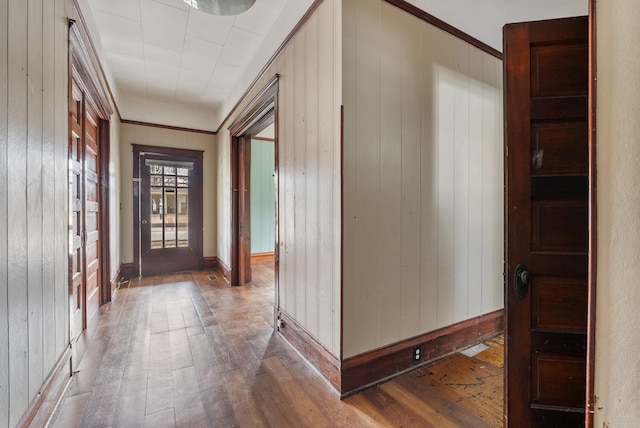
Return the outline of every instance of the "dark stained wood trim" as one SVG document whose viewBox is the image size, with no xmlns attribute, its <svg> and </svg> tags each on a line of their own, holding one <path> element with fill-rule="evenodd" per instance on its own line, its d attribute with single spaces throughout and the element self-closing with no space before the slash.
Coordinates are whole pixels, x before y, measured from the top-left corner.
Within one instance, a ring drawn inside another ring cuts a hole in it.
<svg viewBox="0 0 640 428">
<path fill-rule="evenodd" d="M 190 128 L 180 127 L 168 125 L 160 124 L 138 121 L 123 119 L 121 119 L 121 123 L 128 124 L 150 127 L 160 128 L 163 129 L 181 131 L 197 133 L 205 134 L 210 135 L 217 135 L 216 131 L 203 130 Z"/>
<path fill-rule="evenodd" d="M 103 82 L 97 70 L 100 65 L 93 59 L 95 55 L 87 45 L 87 41 L 88 36 L 85 28 L 75 20 L 69 20 L 69 45 L 70 67 L 69 73 L 73 73 L 76 78 L 76 82 L 81 88 L 85 94 L 86 98 L 95 109 L 99 117 L 108 121 L 113 112 L 109 98 L 107 94 L 106 82 Z"/>
<path fill-rule="evenodd" d="M 251 258 L 251 190 L 250 181 L 251 171 L 251 139 L 243 136 L 239 138 L 239 155 L 238 164 L 239 168 L 238 172 L 239 184 L 239 204 L 238 219 L 240 227 L 238 234 L 239 241 L 237 265 L 232 265 L 232 270 L 238 273 L 237 282 L 231 285 L 242 285 L 250 283 L 252 279 Z"/>
<path fill-rule="evenodd" d="M 281 44 L 257 75 L 224 119 L 220 124 L 216 132 L 218 133 L 221 131 L 225 124 L 231 117 L 249 93 L 276 60 L 291 40 L 309 19 L 324 0 L 315 0 L 314 2 Z"/>
<path fill-rule="evenodd" d="M 216 261 L 216 267 L 227 281 L 230 282 L 231 269 L 230 269 L 228 265 L 217 256 L 215 257 Z"/>
<path fill-rule="evenodd" d="M 464 321 L 409 339 L 378 349 L 342 360 L 341 396 L 345 397 L 382 381 L 441 359 L 466 348 L 482 342 L 500 333 L 504 328 L 504 310 L 500 310 Z M 414 365 L 412 359 L 413 352 L 413 346 L 422 345 L 422 362 Z"/>
<path fill-rule="evenodd" d="M 277 331 L 306 359 L 310 362 L 312 366 L 318 370 L 323 377 L 338 391 L 340 391 L 341 378 L 340 373 L 340 361 L 318 342 L 303 328 L 284 312 L 278 311 Z"/>
<path fill-rule="evenodd" d="M 231 232 L 230 259 L 231 268 L 228 271 L 228 275 L 224 275 L 231 285 L 237 285 L 239 276 L 239 263 L 238 259 L 239 255 L 239 243 L 240 239 L 239 232 L 239 185 L 240 181 L 239 176 L 239 138 L 232 136 L 230 149 L 231 181 L 231 220 L 230 224 Z"/>
<path fill-rule="evenodd" d="M 280 307 L 279 278 L 279 241 L 280 243 L 279 224 L 280 213 L 279 206 L 279 191 L 280 187 L 279 164 L 279 107 L 279 92 L 274 93 L 274 103 L 275 105 L 273 117 L 274 127 L 274 177 L 275 189 L 274 193 L 275 217 L 275 222 L 274 229 L 275 233 L 274 252 L 274 311 L 273 315 L 274 319 L 274 330 L 277 325 L 277 315 Z"/>
<path fill-rule="evenodd" d="M 74 13 L 80 23 L 81 31 L 86 42 L 90 47 L 96 73 L 99 73 L 100 83 L 109 95 L 109 100 L 120 118 L 120 113 L 115 99 L 103 68 L 97 56 L 95 45 L 87 29 L 88 28 L 80 7 L 77 0 L 73 0 Z"/>
<path fill-rule="evenodd" d="M 340 255 L 341 253 L 340 262 L 340 346 L 339 352 L 341 361 L 344 359 L 343 347 L 344 325 L 344 255 L 344 105 L 340 105 L 340 110 Z"/>
<path fill-rule="evenodd" d="M 99 160 L 100 164 L 99 168 L 100 204 L 99 220 L 100 226 L 100 267 L 101 271 L 100 292 L 100 305 L 110 302 L 112 298 L 112 287 L 110 275 L 111 266 L 110 238 L 111 234 L 110 227 L 111 223 L 110 218 L 110 190 L 109 185 L 110 173 L 109 169 L 110 161 L 110 122 L 101 118 L 98 123 L 99 141 Z"/>
<path fill-rule="evenodd" d="M 45 381 L 38 393 L 31 403 L 28 409 L 16 427 L 24 428 L 46 426 L 49 420 L 55 411 L 58 404 L 61 400 L 72 375 L 71 366 L 71 350 L 68 346 L 49 376 Z"/>
<path fill-rule="evenodd" d="M 597 5 L 596 0 L 589 0 L 589 7 L 589 134 L 589 156 L 588 160 L 589 170 L 589 237 L 588 243 L 589 247 L 588 274 L 588 295 L 587 334 L 587 351 L 586 362 L 587 366 L 586 381 L 586 407 L 585 411 L 587 428 L 594 428 L 595 397 L 595 362 L 596 348 L 595 340 L 596 318 L 596 294 L 597 288 L 596 284 L 597 272 L 597 169 L 596 155 L 597 141 L 597 122 L 596 118 L 597 108 L 597 34 L 596 13 Z"/>
<path fill-rule="evenodd" d="M 251 254 L 251 264 L 271 263 L 275 261 L 275 252 L 263 252 L 261 253 L 255 253 Z"/>
<path fill-rule="evenodd" d="M 120 277 L 118 277 L 122 280 L 127 280 L 133 278 L 135 274 L 136 270 L 134 267 L 134 263 L 122 263 L 121 262 L 119 271 L 120 273 Z"/>
<path fill-rule="evenodd" d="M 497 58 L 502 60 L 503 57 L 501 52 L 468 34 L 413 5 L 403 0 L 384 0 L 387 2 L 442 30 L 443 30 L 456 37 Z"/>
<path fill-rule="evenodd" d="M 273 138 L 260 137 L 252 136 L 251 139 L 253 140 L 264 141 L 271 142 L 275 142 L 275 139 Z"/>
<path fill-rule="evenodd" d="M 250 255 L 250 229 L 246 229 L 250 222 L 250 140 L 250 136 L 257 134 L 274 122 L 277 133 L 279 76 L 277 73 L 248 104 L 229 127 L 231 139 L 230 155 L 231 175 L 231 235 L 230 256 L 231 269 L 228 279 L 231 285 L 241 285 L 251 281 Z M 277 295 L 277 274 L 278 266 L 276 266 L 276 297 Z M 244 229 L 241 234 L 240 228 L 244 225 Z M 274 161 L 277 169 L 277 157 Z M 275 149 L 277 153 L 277 142 Z"/>
<path fill-rule="evenodd" d="M 260 118 L 265 112 L 266 107 L 273 102 L 275 95 L 278 91 L 279 85 L 279 74 L 275 74 L 259 93 L 256 95 L 231 124 L 228 128 L 232 136 L 240 136 L 246 134 L 249 130 Z"/>
<path fill-rule="evenodd" d="M 218 266 L 217 257 L 203 257 L 201 265 L 202 265 L 203 269 L 217 270 Z"/>
</svg>

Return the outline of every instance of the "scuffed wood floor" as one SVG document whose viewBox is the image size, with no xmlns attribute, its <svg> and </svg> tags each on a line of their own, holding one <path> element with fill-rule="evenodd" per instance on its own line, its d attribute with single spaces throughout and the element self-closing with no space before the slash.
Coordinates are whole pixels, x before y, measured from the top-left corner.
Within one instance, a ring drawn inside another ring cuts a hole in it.
<svg viewBox="0 0 640 428">
<path fill-rule="evenodd" d="M 488 341 L 489 349 L 473 357 L 457 354 L 432 366 L 422 368 L 340 401 L 336 394 L 281 337 L 273 333 L 273 266 L 255 265 L 253 285 L 231 287 L 216 273 L 218 279 L 210 279 L 206 271 L 136 279 L 118 291 L 113 302 L 102 307 L 86 332 L 88 349 L 52 422 L 53 427 L 337 427 L 502 427 L 502 383 L 503 348 L 501 337 Z"/>
</svg>

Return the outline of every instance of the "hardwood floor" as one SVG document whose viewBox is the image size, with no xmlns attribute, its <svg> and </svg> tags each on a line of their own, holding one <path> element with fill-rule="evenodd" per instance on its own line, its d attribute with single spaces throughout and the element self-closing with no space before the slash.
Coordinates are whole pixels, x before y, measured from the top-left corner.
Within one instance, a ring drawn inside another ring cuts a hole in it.
<svg viewBox="0 0 640 428">
<path fill-rule="evenodd" d="M 218 273 L 204 271 L 137 279 L 119 290 L 113 302 L 103 307 L 87 332 L 88 349 L 51 424 L 55 427 L 447 427 L 502 427 L 502 344 L 500 336 L 488 342 L 489 348 L 473 357 L 458 354 L 448 359 L 405 375 L 342 400 L 282 338 L 273 332 L 273 266 L 255 265 L 252 285 L 231 288 Z"/>
</svg>

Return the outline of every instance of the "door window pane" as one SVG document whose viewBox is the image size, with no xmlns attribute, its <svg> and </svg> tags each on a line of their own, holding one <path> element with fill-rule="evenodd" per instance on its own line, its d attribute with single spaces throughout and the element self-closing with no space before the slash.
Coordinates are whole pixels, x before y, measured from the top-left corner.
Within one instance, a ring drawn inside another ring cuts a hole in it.
<svg viewBox="0 0 640 428">
<path fill-rule="evenodd" d="M 151 174 L 150 178 L 151 196 L 151 213 L 150 217 L 151 229 L 151 249 L 185 247 L 189 247 L 189 197 L 188 192 L 190 168 L 184 168 L 176 166 L 156 165 L 148 161 Z"/>
<path fill-rule="evenodd" d="M 150 206 L 151 210 L 150 220 L 151 224 L 151 249 L 163 248 L 163 199 L 163 188 L 151 187 L 151 202 Z"/>
<path fill-rule="evenodd" d="M 189 247 L 188 230 L 189 225 L 188 200 L 188 188 L 178 188 L 177 191 L 177 204 L 178 230 L 178 247 Z"/>
</svg>

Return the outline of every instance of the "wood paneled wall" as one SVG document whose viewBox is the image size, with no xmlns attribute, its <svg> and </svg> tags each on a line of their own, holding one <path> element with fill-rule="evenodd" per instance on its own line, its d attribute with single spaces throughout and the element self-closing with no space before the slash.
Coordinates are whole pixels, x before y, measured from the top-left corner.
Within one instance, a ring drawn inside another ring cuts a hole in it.
<svg viewBox="0 0 640 428">
<path fill-rule="evenodd" d="M 273 253 L 275 242 L 275 205 L 274 182 L 274 142 L 254 139 L 251 143 L 251 181 L 250 185 L 251 209 L 251 253 Z"/>
<path fill-rule="evenodd" d="M 113 114 L 110 123 L 110 151 L 109 174 L 109 207 L 110 211 L 109 215 L 110 221 L 110 268 L 109 279 L 118 281 L 117 276 L 121 262 L 120 257 L 120 201 L 120 124 L 120 119 L 117 114 Z"/>
<path fill-rule="evenodd" d="M 68 70 L 67 17 L 71 9 L 71 0 L 8 0 L 0 6 L 0 426 L 15 426 L 18 422 L 67 348 L 69 341 L 67 210 L 68 202 L 67 165 L 68 143 L 67 130 Z"/>
<path fill-rule="evenodd" d="M 229 263 L 230 235 L 229 231 L 230 219 L 230 138 L 227 127 L 241 110 L 276 74 L 280 74 L 279 87 L 278 146 L 279 172 L 279 306 L 313 337 L 335 356 L 340 356 L 340 163 L 341 45 L 341 8 L 338 0 L 325 0 L 288 44 L 224 126 L 218 137 L 219 186 L 218 193 L 221 202 L 219 214 L 219 255 L 224 262 Z"/>
<path fill-rule="evenodd" d="M 344 298 L 343 357 L 349 357 L 499 309 L 503 306 L 503 223 L 502 62 L 459 39 L 381 0 L 344 0 L 343 5 L 344 204 Z"/>
<path fill-rule="evenodd" d="M 120 255 L 122 263 L 132 263 L 134 258 L 133 251 L 133 159 L 132 144 L 179 148 L 203 151 L 203 257 L 211 257 L 216 256 L 217 228 L 216 214 L 217 200 L 215 194 L 217 175 L 216 154 L 216 136 L 209 134 L 133 124 L 124 123 L 120 125 L 120 164 L 119 168 L 120 178 L 120 202 L 122 206 L 120 213 Z"/>
</svg>

